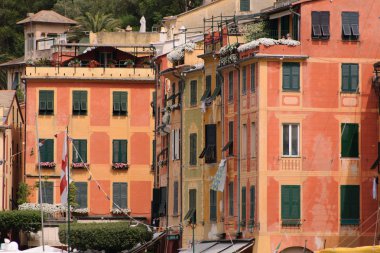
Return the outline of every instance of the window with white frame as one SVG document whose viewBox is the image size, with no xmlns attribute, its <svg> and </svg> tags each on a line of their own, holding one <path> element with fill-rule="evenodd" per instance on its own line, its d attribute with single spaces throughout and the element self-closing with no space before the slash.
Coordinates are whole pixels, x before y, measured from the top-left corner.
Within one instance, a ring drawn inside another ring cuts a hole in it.
<svg viewBox="0 0 380 253">
<path fill-rule="evenodd" d="M 251 124 L 250 133 L 250 137 L 251 141 L 250 143 L 251 157 L 256 157 L 256 127 L 255 122 L 252 122 Z"/>
<path fill-rule="evenodd" d="M 283 147 L 283 156 L 299 156 L 299 124 L 289 124 L 285 123 L 287 124 L 283 124 L 283 141 L 282 139 Z"/>
<path fill-rule="evenodd" d="M 180 129 L 175 129 L 171 131 L 171 139 L 170 137 L 171 143 L 171 152 L 172 160 L 176 160 L 180 159 Z"/>
</svg>

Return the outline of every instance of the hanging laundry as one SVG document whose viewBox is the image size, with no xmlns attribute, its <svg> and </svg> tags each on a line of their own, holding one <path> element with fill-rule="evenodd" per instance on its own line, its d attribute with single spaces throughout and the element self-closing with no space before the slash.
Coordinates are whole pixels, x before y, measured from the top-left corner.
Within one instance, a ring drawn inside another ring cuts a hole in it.
<svg viewBox="0 0 380 253">
<path fill-rule="evenodd" d="M 377 198 L 377 177 L 374 177 L 373 180 L 372 195 L 373 199 L 376 200 Z"/>
<path fill-rule="evenodd" d="M 217 172 L 214 177 L 211 187 L 214 191 L 219 191 L 223 192 L 224 191 L 225 183 L 226 179 L 227 169 L 226 159 L 222 159 L 219 165 L 218 171 Z"/>
</svg>

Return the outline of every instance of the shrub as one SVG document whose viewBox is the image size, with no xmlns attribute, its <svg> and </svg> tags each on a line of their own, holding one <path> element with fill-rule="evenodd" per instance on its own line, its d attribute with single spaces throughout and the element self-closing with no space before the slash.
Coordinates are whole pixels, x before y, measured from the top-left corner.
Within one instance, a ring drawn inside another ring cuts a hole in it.
<svg viewBox="0 0 380 253">
<path fill-rule="evenodd" d="M 17 194 L 18 198 L 17 200 L 17 204 L 20 205 L 28 202 L 28 198 L 30 194 L 30 189 L 29 185 L 24 182 L 21 182 L 19 185 L 18 191 Z"/>
<path fill-rule="evenodd" d="M 16 210 L 12 211 L 8 211 L 0 212 L 0 226 L 1 238 L 5 238 L 8 232 L 14 232 L 18 233 L 19 231 L 30 232 L 38 232 L 41 228 L 41 217 L 39 211 L 23 210 Z"/>
<path fill-rule="evenodd" d="M 89 250 L 104 250 L 108 253 L 112 253 L 119 252 L 123 250 L 129 250 L 139 243 L 143 243 L 152 239 L 152 232 L 149 232 L 143 224 L 132 228 L 127 222 L 113 222 L 109 223 L 75 223 L 71 225 L 70 236 L 70 241 L 71 247 L 81 251 Z M 64 244 L 67 242 L 67 225 L 61 225 L 59 229 L 59 241 Z"/>
</svg>

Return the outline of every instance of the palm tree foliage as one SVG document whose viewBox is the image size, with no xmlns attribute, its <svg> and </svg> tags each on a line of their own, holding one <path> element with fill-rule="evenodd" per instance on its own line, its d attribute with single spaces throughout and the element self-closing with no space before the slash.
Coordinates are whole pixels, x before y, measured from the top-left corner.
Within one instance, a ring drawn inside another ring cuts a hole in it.
<svg viewBox="0 0 380 253">
<path fill-rule="evenodd" d="M 106 14 L 99 12 L 93 14 L 89 12 L 87 12 L 82 16 L 81 16 L 76 20 L 80 23 L 79 24 L 78 28 L 83 31 L 90 31 L 94 33 L 106 31 L 112 31 L 117 27 L 121 24 L 120 23 L 119 20 L 113 18 L 111 14 Z"/>
</svg>

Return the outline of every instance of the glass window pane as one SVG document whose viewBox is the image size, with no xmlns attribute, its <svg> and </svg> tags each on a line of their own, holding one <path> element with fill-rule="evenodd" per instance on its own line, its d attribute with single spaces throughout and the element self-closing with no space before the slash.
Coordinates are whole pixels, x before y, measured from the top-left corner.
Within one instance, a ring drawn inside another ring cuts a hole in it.
<svg viewBox="0 0 380 253">
<path fill-rule="evenodd" d="M 283 155 L 288 155 L 290 154 L 289 149 L 289 125 L 283 125 Z"/>
<path fill-rule="evenodd" d="M 292 145 L 291 149 L 292 151 L 292 155 L 298 155 L 298 125 L 292 125 L 292 134 L 291 132 L 292 138 Z"/>
</svg>

